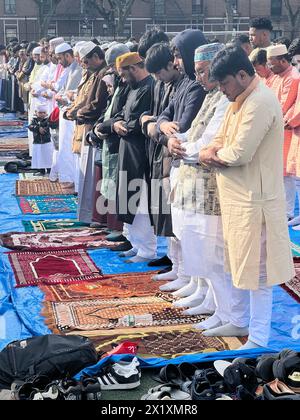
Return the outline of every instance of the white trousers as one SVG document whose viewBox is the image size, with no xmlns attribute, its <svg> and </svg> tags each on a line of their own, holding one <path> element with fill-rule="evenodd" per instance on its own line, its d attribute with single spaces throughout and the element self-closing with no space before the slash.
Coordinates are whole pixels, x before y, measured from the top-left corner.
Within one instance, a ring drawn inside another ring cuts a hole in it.
<svg viewBox="0 0 300 420">
<path fill-rule="evenodd" d="M 241 328 L 249 327 L 249 340 L 262 347 L 267 347 L 270 339 L 272 314 L 273 294 L 273 288 L 266 285 L 267 274 L 266 273 L 266 231 L 264 226 L 262 236 L 261 262 L 260 271 L 260 286 L 258 290 L 250 291 L 238 289 L 232 286 L 231 324 Z"/>
<path fill-rule="evenodd" d="M 295 177 L 289 176 L 284 177 L 285 192 L 286 196 L 287 212 L 287 217 L 290 218 L 294 218 L 295 203 L 296 195 L 296 184 Z"/>
<path fill-rule="evenodd" d="M 147 259 L 155 259 L 157 255 L 157 238 L 154 233 L 154 229 L 151 223 L 149 214 L 148 209 L 148 192 L 146 187 L 146 183 L 144 183 L 141 193 L 140 202 L 136 215 L 132 224 L 126 224 L 125 231 L 126 229 L 128 233 L 126 238 L 132 243 L 133 249 L 137 252 L 137 256 Z"/>
<path fill-rule="evenodd" d="M 75 170 L 74 155 L 72 151 L 72 143 L 75 127 L 75 123 L 72 121 L 68 121 L 63 118 L 63 113 L 61 110 L 59 121 L 59 147 L 58 158 L 59 182 L 75 182 Z"/>
<path fill-rule="evenodd" d="M 173 264 L 173 268 L 172 271 L 176 273 L 177 273 L 178 278 L 182 279 L 183 280 L 190 280 L 190 276 L 186 275 L 185 270 L 183 257 L 182 252 L 181 241 L 174 237 L 175 238 L 169 238 L 169 248 L 168 255 Z"/>
</svg>

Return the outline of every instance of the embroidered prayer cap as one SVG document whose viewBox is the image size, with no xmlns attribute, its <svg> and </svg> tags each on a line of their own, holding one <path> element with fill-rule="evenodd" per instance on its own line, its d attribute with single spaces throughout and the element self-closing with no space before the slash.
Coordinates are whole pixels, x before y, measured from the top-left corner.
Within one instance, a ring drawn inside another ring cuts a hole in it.
<svg viewBox="0 0 300 420">
<path fill-rule="evenodd" d="M 73 49 L 74 50 L 74 54 L 79 54 L 79 51 L 82 46 L 87 42 L 85 41 L 80 41 L 76 43 Z"/>
<path fill-rule="evenodd" d="M 288 54 L 288 50 L 285 44 L 279 44 L 277 45 L 271 46 L 267 48 L 267 56 L 268 60 L 269 58 L 283 56 Z"/>
<path fill-rule="evenodd" d="M 101 45 L 100 44 L 100 48 L 104 51 L 108 49 L 109 49 L 110 45 L 110 43 L 105 43 Z"/>
<path fill-rule="evenodd" d="M 39 103 L 41 104 L 38 104 L 36 108 L 36 112 L 43 112 L 48 113 L 48 106 L 45 104 Z"/>
<path fill-rule="evenodd" d="M 110 66 L 115 65 L 117 58 L 125 54 L 130 52 L 129 48 L 124 44 L 119 43 L 119 44 L 114 45 L 106 51 L 105 55 L 105 59 L 108 65 Z"/>
<path fill-rule="evenodd" d="M 35 47 L 37 48 L 33 49 L 32 54 L 35 55 L 40 55 L 42 51 L 42 47 Z"/>
<path fill-rule="evenodd" d="M 97 47 L 97 45 L 91 41 L 87 41 L 89 42 L 85 42 L 79 49 L 79 56 L 81 60 L 83 59 Z"/>
<path fill-rule="evenodd" d="M 258 54 L 262 49 L 263 48 L 256 48 L 250 53 L 249 58 L 249 59 L 252 63 L 256 61 Z"/>
<path fill-rule="evenodd" d="M 51 40 L 50 39 L 49 46 L 50 44 L 50 49 L 55 50 L 56 47 L 64 43 L 65 42 L 63 37 L 57 37 L 59 38 L 55 38 Z"/>
<path fill-rule="evenodd" d="M 72 48 L 70 44 L 64 42 L 64 43 L 61 44 L 55 48 L 55 54 L 62 54 L 68 51 L 72 50 Z"/>
<path fill-rule="evenodd" d="M 129 52 L 118 57 L 116 61 L 116 65 L 117 69 L 119 69 L 123 67 L 126 67 L 138 64 L 139 63 L 143 62 L 143 60 L 141 56 L 138 53 L 134 52 Z"/>
<path fill-rule="evenodd" d="M 219 51 L 223 50 L 225 47 L 225 45 L 221 43 L 213 43 L 211 44 L 203 45 L 199 47 L 195 50 L 195 55 L 194 60 L 195 62 L 206 61 L 212 61 Z"/>
</svg>

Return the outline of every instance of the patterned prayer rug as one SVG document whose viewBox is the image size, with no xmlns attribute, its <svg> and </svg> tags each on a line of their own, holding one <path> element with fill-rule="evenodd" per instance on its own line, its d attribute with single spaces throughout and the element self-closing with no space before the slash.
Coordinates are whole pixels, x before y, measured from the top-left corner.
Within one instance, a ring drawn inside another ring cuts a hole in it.
<svg viewBox="0 0 300 420">
<path fill-rule="evenodd" d="M 47 220 L 25 221 L 21 221 L 25 229 L 25 232 L 41 232 L 57 230 L 65 230 L 63 229 L 72 230 L 84 229 L 90 226 L 88 224 L 79 222 L 74 219 L 55 219 L 51 220 Z"/>
<path fill-rule="evenodd" d="M 113 350 L 113 348 L 126 341 L 132 342 L 138 344 L 138 353 L 141 357 L 150 356 L 169 358 L 173 358 L 188 354 L 215 352 L 220 351 L 235 350 L 245 343 L 246 339 L 242 338 L 228 338 L 204 337 L 201 331 L 194 329 L 190 325 L 186 326 L 164 327 L 157 327 L 155 331 L 148 328 L 141 329 L 137 331 L 132 330 L 130 334 L 122 333 L 107 335 L 99 335 L 96 337 L 90 337 L 98 352 L 104 355 Z"/>
<path fill-rule="evenodd" d="M 58 331 L 79 330 L 94 330 L 123 328 L 122 318 L 127 316 L 128 326 L 139 328 L 143 326 L 163 326 L 189 324 L 194 324 L 202 321 L 206 318 L 202 316 L 189 316 L 183 315 L 184 309 L 174 308 L 172 304 L 174 300 L 170 295 L 165 295 L 160 293 L 153 297 L 139 297 L 118 299 L 78 301 L 63 303 L 45 303 L 45 310 L 43 313 L 46 319 L 46 323 L 54 332 Z"/>
<path fill-rule="evenodd" d="M 53 250 L 41 252 L 13 252 L 7 253 L 15 275 L 17 287 L 34 286 L 41 284 L 67 284 L 76 283 L 82 281 L 82 275 L 85 281 L 93 281 L 101 279 L 100 272 L 85 250 L 79 249 L 75 250 Z"/>
<path fill-rule="evenodd" d="M 296 274 L 295 278 L 289 282 L 281 286 L 296 300 L 296 301 L 300 303 L 300 257 L 294 257 L 294 263 Z"/>
<path fill-rule="evenodd" d="M 40 180 L 27 180 L 23 181 L 17 180 L 16 183 L 16 196 L 35 196 L 68 195 L 74 195 L 75 191 L 73 185 L 71 188 L 69 183 L 52 182 L 47 178 Z"/>
<path fill-rule="evenodd" d="M 0 121 L 0 127 L 21 127 L 19 126 L 23 127 L 24 126 L 24 122 L 20 121 Z"/>
<path fill-rule="evenodd" d="M 29 196 L 27 197 L 17 197 L 18 203 L 23 214 L 36 214 L 67 213 L 72 213 L 77 211 L 77 207 L 78 201 L 77 197 L 69 196 L 42 196 L 44 197 L 36 196 Z"/>
<path fill-rule="evenodd" d="M 100 249 L 109 249 L 122 243 L 115 243 L 108 241 L 105 239 L 107 232 L 102 230 L 88 229 L 83 230 L 74 230 L 72 231 L 64 230 L 34 233 L 14 232 L 4 234 L 0 234 L 0 244 L 4 247 L 15 250 L 25 250 L 27 249 L 33 251 L 46 249 L 73 248 Z"/>
<path fill-rule="evenodd" d="M 85 300 L 105 298 L 105 299 L 122 298 L 149 296 L 153 296 L 159 293 L 159 287 L 166 282 L 155 282 L 151 280 L 154 273 L 151 273 L 136 273 L 128 274 L 108 275 L 103 277 L 100 281 L 91 283 L 84 283 L 68 285 L 42 286 L 41 289 L 44 292 L 46 301 L 59 302 L 66 302 L 78 300 Z"/>
</svg>

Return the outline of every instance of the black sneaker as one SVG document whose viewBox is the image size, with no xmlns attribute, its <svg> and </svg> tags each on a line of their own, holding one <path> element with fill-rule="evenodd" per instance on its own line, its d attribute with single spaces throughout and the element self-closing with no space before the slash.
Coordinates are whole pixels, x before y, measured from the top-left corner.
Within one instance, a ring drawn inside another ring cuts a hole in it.
<svg viewBox="0 0 300 420">
<path fill-rule="evenodd" d="M 101 400 L 101 386 L 99 382 L 96 378 L 88 377 L 87 377 L 82 380 L 81 384 L 82 388 L 82 400 Z"/>
<path fill-rule="evenodd" d="M 62 380 L 57 382 L 58 390 L 59 388 L 60 398 L 62 400 L 82 400 L 82 387 L 80 383 L 72 379 L 64 379 Z"/>
<path fill-rule="evenodd" d="M 116 364 L 109 366 L 104 370 L 103 374 L 98 377 L 99 382 L 103 391 L 114 390 L 127 390 L 134 389 L 140 386 L 140 376 L 139 371 L 135 368 L 131 368 L 129 369 L 125 367 Z"/>
</svg>

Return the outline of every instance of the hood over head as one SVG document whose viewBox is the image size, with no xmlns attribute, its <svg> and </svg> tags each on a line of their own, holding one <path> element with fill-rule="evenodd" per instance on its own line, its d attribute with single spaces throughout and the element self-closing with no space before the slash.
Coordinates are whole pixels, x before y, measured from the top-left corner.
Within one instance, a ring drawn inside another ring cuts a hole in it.
<svg viewBox="0 0 300 420">
<path fill-rule="evenodd" d="M 207 41 L 202 31 L 198 30 L 188 29 L 176 35 L 171 44 L 176 47 L 179 51 L 183 60 L 186 74 L 188 75 L 190 79 L 195 79 L 194 58 L 195 54 L 195 50 L 200 46 L 207 44 Z"/>
</svg>

